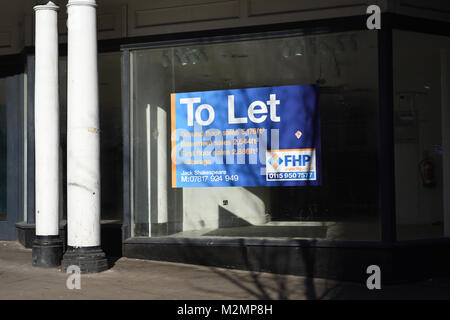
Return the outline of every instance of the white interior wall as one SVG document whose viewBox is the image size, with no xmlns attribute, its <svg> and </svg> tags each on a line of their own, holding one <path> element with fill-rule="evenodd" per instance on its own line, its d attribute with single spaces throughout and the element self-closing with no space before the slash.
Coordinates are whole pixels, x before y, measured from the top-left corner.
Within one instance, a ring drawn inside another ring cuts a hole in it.
<svg viewBox="0 0 450 320">
<path fill-rule="evenodd" d="M 253 188 L 258 190 L 256 191 L 240 187 L 229 187 L 227 188 L 183 188 L 183 231 L 211 229 L 215 229 L 219 227 L 219 214 L 220 210 L 224 210 L 245 221 L 253 225 L 264 224 L 266 221 L 266 215 L 268 212 L 268 202 L 270 202 L 270 195 L 267 189 Z M 222 202 L 225 200 L 229 201 L 227 205 Z"/>
<path fill-rule="evenodd" d="M 414 98 L 414 120 L 404 122 L 402 126 L 397 123 L 395 130 L 395 154 L 397 223 L 401 225 L 426 225 L 430 226 L 434 223 L 443 222 L 443 208 L 444 204 L 443 189 L 444 185 L 443 174 L 443 157 L 435 150 L 434 145 L 443 145 L 443 133 L 441 123 L 443 109 L 445 105 L 442 100 L 441 66 L 441 49 L 450 47 L 450 40 L 444 37 L 397 31 L 394 34 L 394 106 L 397 121 L 400 108 L 404 113 L 410 106 L 411 94 L 420 94 Z M 436 186 L 432 188 L 423 187 L 419 169 L 419 162 L 424 159 L 423 151 L 428 150 L 435 166 Z M 400 94 L 410 95 L 401 101 Z M 414 67 L 414 72 L 409 71 Z"/>
</svg>

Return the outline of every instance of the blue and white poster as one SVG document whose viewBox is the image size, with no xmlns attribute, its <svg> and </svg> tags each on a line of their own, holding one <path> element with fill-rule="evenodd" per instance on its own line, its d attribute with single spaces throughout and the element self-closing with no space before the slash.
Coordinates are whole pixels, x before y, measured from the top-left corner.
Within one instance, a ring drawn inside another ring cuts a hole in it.
<svg viewBox="0 0 450 320">
<path fill-rule="evenodd" d="M 285 86 L 179 93 L 171 93 L 172 167 L 172 187 L 205 187 L 296 186 L 321 185 L 321 154 L 320 121 L 318 102 L 318 87 L 314 85 L 292 85 Z"/>
</svg>

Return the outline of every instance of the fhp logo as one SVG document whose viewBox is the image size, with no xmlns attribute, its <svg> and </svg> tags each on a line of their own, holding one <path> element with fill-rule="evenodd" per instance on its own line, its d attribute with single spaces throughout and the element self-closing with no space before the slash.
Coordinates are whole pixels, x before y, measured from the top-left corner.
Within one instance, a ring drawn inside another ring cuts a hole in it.
<svg viewBox="0 0 450 320">
<path fill-rule="evenodd" d="M 316 167 L 315 148 L 311 148 L 307 149 L 285 149 L 266 151 L 266 181 L 293 181 L 297 180 L 301 181 L 310 180 L 316 180 Z"/>
<path fill-rule="evenodd" d="M 302 150 L 293 150 L 293 152 L 286 154 L 285 152 L 281 155 L 277 153 L 272 153 L 272 156 L 268 158 L 267 163 L 273 167 L 276 170 L 282 166 L 287 167 L 307 167 L 311 164 L 311 160 L 312 156 L 309 154 L 304 154 L 297 152 Z M 279 150 L 281 151 L 290 151 L 288 150 Z M 307 151 L 309 149 L 303 149 Z"/>
</svg>

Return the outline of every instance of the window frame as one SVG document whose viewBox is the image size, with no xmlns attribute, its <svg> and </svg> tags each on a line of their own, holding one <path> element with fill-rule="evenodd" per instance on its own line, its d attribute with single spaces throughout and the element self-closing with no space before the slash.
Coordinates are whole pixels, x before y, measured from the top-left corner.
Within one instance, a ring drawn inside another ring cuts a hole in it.
<svg viewBox="0 0 450 320">
<path fill-rule="evenodd" d="M 395 189 L 394 115 L 393 72 L 393 30 L 395 29 L 440 35 L 450 36 L 450 23 L 383 12 L 381 16 L 382 25 L 380 30 L 372 30 L 378 35 L 379 127 L 379 149 L 384 151 L 380 152 L 379 163 L 379 192 L 380 210 L 379 214 L 381 233 L 380 241 L 315 240 L 279 240 L 247 239 L 243 242 L 248 245 L 298 246 L 303 244 L 320 247 L 373 247 L 382 248 L 405 247 L 419 245 L 446 244 L 450 243 L 450 237 L 445 237 L 429 239 L 397 240 Z M 166 35 L 142 37 L 131 39 L 121 46 L 122 56 L 122 94 L 124 154 L 123 180 L 124 186 L 124 213 L 122 238 L 125 243 L 179 244 L 180 240 L 165 237 L 151 238 L 133 238 L 131 230 L 132 181 L 131 172 L 131 157 L 132 133 L 130 113 L 131 103 L 131 77 L 130 52 L 135 50 L 194 44 L 199 44 L 230 41 L 237 39 L 242 40 L 254 40 L 260 37 L 276 37 L 282 35 L 308 35 L 320 33 L 331 33 L 348 31 L 367 30 L 366 23 L 367 16 L 355 16 L 351 17 L 338 18 L 271 25 Z M 233 239 L 235 238 L 216 240 L 212 242 L 221 245 L 242 245 L 242 239 Z M 211 239 L 190 239 L 188 243 L 198 245 L 205 245 L 211 243 Z"/>
</svg>

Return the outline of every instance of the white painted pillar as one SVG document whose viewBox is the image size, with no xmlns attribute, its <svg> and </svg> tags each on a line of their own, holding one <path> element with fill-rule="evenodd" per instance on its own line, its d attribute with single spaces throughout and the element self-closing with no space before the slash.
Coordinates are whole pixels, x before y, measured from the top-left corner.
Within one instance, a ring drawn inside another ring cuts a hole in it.
<svg viewBox="0 0 450 320">
<path fill-rule="evenodd" d="M 35 214 L 36 238 L 33 244 L 32 258 L 34 266 L 50 267 L 60 265 L 62 252 L 62 241 L 58 238 L 59 230 L 59 146 L 60 142 L 59 121 L 58 67 L 58 41 L 57 18 L 59 7 L 50 1 L 46 4 L 34 6 L 36 22 L 35 35 L 35 197 L 36 209 Z"/>
<path fill-rule="evenodd" d="M 100 247 L 100 143 L 98 91 L 97 40 L 96 15 L 96 2 L 92 0 L 70 0 L 67 6 L 68 12 L 68 47 L 67 134 L 67 194 L 68 245 L 75 248 L 86 247 Z"/>
<path fill-rule="evenodd" d="M 51 2 L 35 7 L 36 19 L 35 70 L 35 173 L 36 207 L 36 235 L 46 236 L 51 235 L 58 235 L 59 225 L 59 128 L 59 105 L 58 82 L 58 46 L 57 13 L 58 7 Z"/>
<path fill-rule="evenodd" d="M 100 186 L 100 144 L 98 79 L 97 46 L 96 6 L 95 0 L 70 0 L 67 6 L 68 16 L 68 51 L 67 126 L 67 225 L 68 247 L 62 262 L 62 269 L 64 273 L 71 265 L 77 265 L 82 273 L 93 273 L 100 272 L 108 268 L 107 260 L 100 246 L 100 213 L 101 209 Z"/>
</svg>

